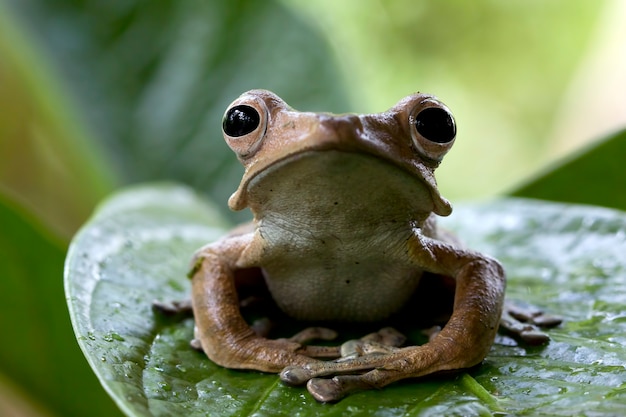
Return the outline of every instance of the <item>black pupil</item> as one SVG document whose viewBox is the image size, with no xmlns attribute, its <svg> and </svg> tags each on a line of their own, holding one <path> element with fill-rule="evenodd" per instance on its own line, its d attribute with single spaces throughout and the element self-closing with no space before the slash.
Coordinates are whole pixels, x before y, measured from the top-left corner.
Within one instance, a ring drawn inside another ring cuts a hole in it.
<svg viewBox="0 0 626 417">
<path fill-rule="evenodd" d="M 450 114 L 446 110 L 435 107 L 430 107 L 423 110 L 416 116 L 415 125 L 418 132 L 424 137 L 432 142 L 441 143 L 447 143 L 453 140 L 456 134 L 456 128 L 454 120 Z"/>
<path fill-rule="evenodd" d="M 246 105 L 238 105 L 229 109 L 224 118 L 223 123 L 223 130 L 228 136 L 237 137 L 245 135 L 255 130 L 259 126 L 260 120 L 259 113 L 253 107 Z"/>
</svg>

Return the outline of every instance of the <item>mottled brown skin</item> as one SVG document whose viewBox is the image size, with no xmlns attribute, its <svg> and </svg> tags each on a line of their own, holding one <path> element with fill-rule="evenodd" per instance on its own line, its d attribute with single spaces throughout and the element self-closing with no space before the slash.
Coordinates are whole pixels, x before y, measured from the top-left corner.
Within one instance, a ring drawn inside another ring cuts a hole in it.
<svg viewBox="0 0 626 417">
<path fill-rule="evenodd" d="M 475 366 L 485 358 L 494 340 L 503 308 L 505 275 L 500 263 L 487 256 L 462 248 L 436 228 L 435 215 L 449 216 L 452 206 L 438 192 L 433 172 L 454 142 L 453 118 L 447 126 L 433 126 L 445 130 L 438 143 L 422 136 L 415 126 L 421 111 L 431 107 L 442 116 L 450 113 L 445 106 L 430 95 L 416 94 L 407 97 L 385 113 L 366 115 L 338 115 L 296 112 L 273 93 L 255 89 L 240 96 L 229 108 L 247 105 L 259 114 L 258 126 L 250 132 L 224 135 L 226 142 L 237 154 L 246 169 L 240 185 L 228 202 L 232 210 L 251 209 L 255 222 L 197 251 L 192 268 L 192 303 L 196 324 L 196 336 L 208 357 L 223 367 L 281 373 L 281 380 L 293 385 L 307 383 L 308 389 L 318 401 L 335 401 L 355 390 L 381 387 L 398 380 Z M 382 320 L 405 308 L 425 272 L 451 277 L 456 281 L 453 310 L 448 323 L 423 346 L 384 347 L 375 354 L 368 354 L 377 343 L 363 342 L 363 352 L 333 362 L 315 358 L 340 355 L 336 349 L 304 345 L 299 338 L 272 340 L 258 335 L 242 317 L 235 277 L 243 271 L 260 272 L 274 300 L 287 315 L 306 321 L 371 322 Z"/>
</svg>

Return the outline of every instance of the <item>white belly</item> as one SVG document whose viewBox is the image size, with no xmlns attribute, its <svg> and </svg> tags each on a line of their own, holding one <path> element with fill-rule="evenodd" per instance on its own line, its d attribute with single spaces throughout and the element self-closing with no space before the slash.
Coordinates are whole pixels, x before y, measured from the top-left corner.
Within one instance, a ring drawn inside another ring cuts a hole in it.
<svg viewBox="0 0 626 417">
<path fill-rule="evenodd" d="M 278 305 L 288 314 L 296 318 L 312 320 L 372 321 L 382 319 L 399 310 L 415 291 L 421 274 L 418 268 L 411 267 L 406 244 L 415 227 L 424 223 L 433 206 L 430 190 L 416 177 L 390 163 L 369 155 L 331 151 L 306 153 L 259 175 L 250 182 L 248 190 L 252 210 L 257 220 L 257 240 L 253 246 L 261 251 L 257 265 L 263 268 L 269 289 Z"/>
<path fill-rule="evenodd" d="M 283 311 L 294 318 L 305 320 L 338 321 L 374 321 L 384 319 L 403 307 L 414 292 L 419 282 L 421 272 L 398 260 L 397 248 L 386 246 L 372 246 L 373 242 L 360 241 L 333 243 L 327 242 L 328 250 L 320 249 L 318 245 L 314 249 L 296 245 L 282 251 L 282 256 L 274 262 L 267 262 L 263 269 L 268 287 L 274 299 Z"/>
</svg>

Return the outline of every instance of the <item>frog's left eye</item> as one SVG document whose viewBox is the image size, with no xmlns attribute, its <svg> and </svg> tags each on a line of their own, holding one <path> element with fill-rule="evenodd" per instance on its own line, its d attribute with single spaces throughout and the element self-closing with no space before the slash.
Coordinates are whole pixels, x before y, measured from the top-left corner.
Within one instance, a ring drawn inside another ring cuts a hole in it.
<svg viewBox="0 0 626 417">
<path fill-rule="evenodd" d="M 239 137 L 252 132 L 260 125 L 260 116 L 257 110 L 250 106 L 246 105 L 238 105 L 229 109 L 225 115 L 222 124 L 224 133 L 229 136 L 234 137 Z"/>
<path fill-rule="evenodd" d="M 430 160 L 436 161 L 440 161 L 449 150 L 454 142 L 456 135 L 456 126 L 455 121 L 451 113 L 445 105 L 432 97 L 428 98 L 420 102 L 413 110 L 409 118 L 412 140 L 418 152 L 424 157 Z"/>
<path fill-rule="evenodd" d="M 222 127 L 224 138 L 231 149 L 241 158 L 247 158 L 256 152 L 265 135 L 268 113 L 267 107 L 262 99 L 252 94 L 244 94 L 229 106 L 224 115 L 222 122 Z"/>
</svg>

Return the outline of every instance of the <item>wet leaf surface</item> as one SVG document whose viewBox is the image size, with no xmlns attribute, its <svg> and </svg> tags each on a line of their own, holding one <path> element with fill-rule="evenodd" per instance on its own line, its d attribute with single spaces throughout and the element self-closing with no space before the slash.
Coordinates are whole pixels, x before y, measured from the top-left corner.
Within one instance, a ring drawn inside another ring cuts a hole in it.
<svg viewBox="0 0 626 417">
<path fill-rule="evenodd" d="M 79 343 L 101 383 L 125 413 L 131 416 L 208 415 L 214 416 L 269 415 L 301 416 L 310 415 L 339 416 L 495 415 L 506 413 L 518 415 L 571 415 L 573 410 L 595 415 L 616 415 L 624 412 L 626 397 L 626 311 L 626 213 L 591 207 L 512 199 L 459 207 L 444 226 L 455 230 L 468 246 L 495 256 L 503 262 L 509 275 L 508 296 L 540 306 L 565 318 L 565 324 L 549 332 L 553 340 L 546 348 L 524 348 L 513 345 L 502 335 L 481 367 L 450 377 L 401 382 L 381 390 L 355 394 L 334 405 L 317 404 L 304 389 L 285 387 L 275 375 L 229 370 L 216 366 L 201 354 L 192 350 L 188 344 L 193 332 L 193 319 L 166 319 L 151 311 L 151 301 L 184 299 L 190 286 L 186 276 L 189 258 L 195 249 L 220 235 L 225 225 L 214 209 L 188 189 L 175 186 L 147 186 L 127 190 L 108 200 L 75 238 L 66 259 L 66 294 Z"/>
</svg>

